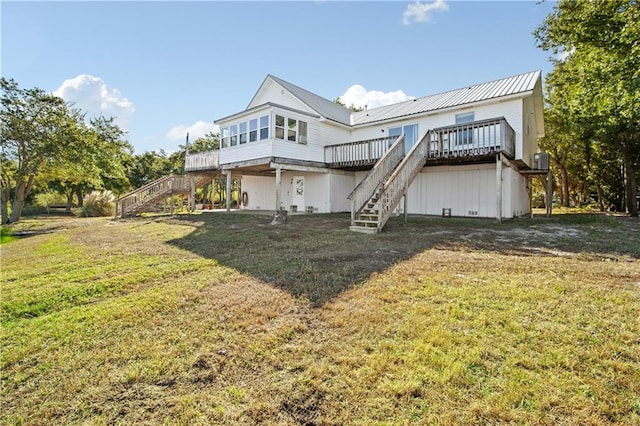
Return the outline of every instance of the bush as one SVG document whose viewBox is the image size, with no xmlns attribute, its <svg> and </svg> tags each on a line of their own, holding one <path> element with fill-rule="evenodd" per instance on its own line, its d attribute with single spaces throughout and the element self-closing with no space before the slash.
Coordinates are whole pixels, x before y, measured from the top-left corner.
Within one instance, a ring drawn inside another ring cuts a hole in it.
<svg viewBox="0 0 640 426">
<path fill-rule="evenodd" d="M 93 217 L 110 216 L 114 214 L 115 210 L 115 197 L 111 191 L 93 191 L 84 198 L 83 206 L 80 211 L 80 216 L 85 217 Z"/>
</svg>

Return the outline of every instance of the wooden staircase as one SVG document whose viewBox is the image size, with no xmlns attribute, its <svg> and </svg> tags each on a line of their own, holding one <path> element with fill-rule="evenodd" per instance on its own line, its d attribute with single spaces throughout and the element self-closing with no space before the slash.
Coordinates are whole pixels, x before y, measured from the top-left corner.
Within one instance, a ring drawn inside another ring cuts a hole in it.
<svg viewBox="0 0 640 426">
<path fill-rule="evenodd" d="M 404 136 L 401 136 L 391 149 L 376 163 L 374 167 L 365 178 L 354 190 L 349 197 L 352 201 L 352 213 L 350 230 L 358 232 L 372 234 L 376 234 L 380 232 L 415 178 L 426 162 L 431 132 L 429 130 L 412 148 L 408 154 L 404 156 Z M 365 201 L 361 202 L 364 197 Z"/>
<path fill-rule="evenodd" d="M 122 196 L 116 200 L 115 217 L 118 218 L 139 214 L 150 206 L 165 198 L 175 195 L 179 195 L 192 194 L 197 187 L 207 182 L 209 178 L 205 176 L 204 177 L 173 175 L 169 175 L 160 178 Z"/>
</svg>

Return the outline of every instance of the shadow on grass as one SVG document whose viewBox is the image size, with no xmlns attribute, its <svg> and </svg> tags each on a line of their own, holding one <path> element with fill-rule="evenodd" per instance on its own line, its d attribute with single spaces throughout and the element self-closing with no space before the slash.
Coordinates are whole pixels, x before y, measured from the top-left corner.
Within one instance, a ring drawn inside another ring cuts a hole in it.
<svg viewBox="0 0 640 426">
<path fill-rule="evenodd" d="M 401 218 L 391 218 L 382 234 L 372 236 L 349 231 L 349 214 L 298 215 L 289 217 L 289 224 L 276 226 L 270 225 L 271 215 L 243 213 L 212 213 L 197 215 L 186 215 L 164 220 L 193 227 L 194 231 L 185 237 L 169 242 L 176 246 L 253 276 L 287 291 L 294 296 L 307 297 L 315 307 L 319 307 L 342 292 L 368 278 L 372 273 L 381 272 L 393 265 L 430 249 L 439 249 L 494 252 L 498 254 L 526 256 L 554 256 L 554 252 L 587 253 L 602 256 L 625 256 L 640 257 L 640 242 L 637 237 L 638 223 L 629 222 L 636 232 L 630 236 L 624 220 L 587 215 L 570 218 L 533 219 L 509 221 L 501 224 L 485 219 L 452 219 L 417 217 L 410 217 L 408 224 L 404 225 Z M 636 238 L 626 245 L 619 238 Z"/>
</svg>

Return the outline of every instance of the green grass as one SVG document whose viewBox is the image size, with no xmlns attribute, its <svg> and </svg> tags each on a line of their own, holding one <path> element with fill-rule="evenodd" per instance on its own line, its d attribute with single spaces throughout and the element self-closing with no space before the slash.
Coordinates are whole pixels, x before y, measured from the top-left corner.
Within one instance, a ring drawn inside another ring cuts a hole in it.
<svg viewBox="0 0 640 426">
<path fill-rule="evenodd" d="M 369 236 L 348 232 L 348 215 L 291 216 L 287 226 L 269 226 L 269 215 L 207 213 L 199 215 L 161 216 L 125 220 L 54 218 L 27 220 L 8 230 L 36 232 L 2 247 L 1 348 L 1 424 L 384 424 L 639 424 L 640 416 L 640 225 L 637 220 L 601 215 L 570 214 L 500 223 L 487 220 L 412 217 L 407 226 L 394 217 L 381 235 Z"/>
</svg>

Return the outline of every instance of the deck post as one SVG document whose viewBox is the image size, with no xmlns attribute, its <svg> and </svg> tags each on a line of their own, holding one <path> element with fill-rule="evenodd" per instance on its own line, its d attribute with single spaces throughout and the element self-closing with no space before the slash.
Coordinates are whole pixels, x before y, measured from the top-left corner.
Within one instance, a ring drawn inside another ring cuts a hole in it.
<svg viewBox="0 0 640 426">
<path fill-rule="evenodd" d="M 195 202 L 196 182 L 195 175 L 191 175 L 190 178 L 190 184 L 189 205 L 189 209 L 191 212 L 195 211 Z"/>
<path fill-rule="evenodd" d="M 553 200 L 553 176 L 550 167 L 547 173 L 546 197 L 546 217 L 550 217 L 552 215 L 553 205 L 552 206 Z"/>
<path fill-rule="evenodd" d="M 498 153 L 496 157 L 496 218 L 498 222 L 502 222 L 502 162 L 501 153 Z"/>
<path fill-rule="evenodd" d="M 404 224 L 406 227 L 407 223 L 407 214 L 408 198 L 407 189 L 405 189 L 404 202 L 403 210 L 404 216 Z"/>
<path fill-rule="evenodd" d="M 280 167 L 276 167 L 275 182 L 275 210 L 276 212 L 280 210 L 281 198 L 281 192 L 280 188 L 281 184 L 281 169 Z"/>
<path fill-rule="evenodd" d="M 231 175 L 231 170 L 227 170 L 225 171 L 226 177 L 226 211 L 230 213 L 231 205 Z"/>
</svg>

